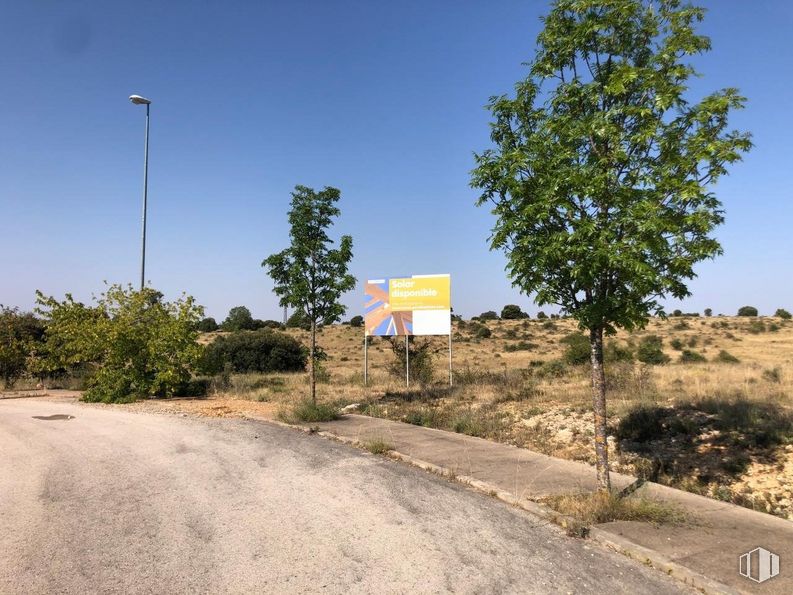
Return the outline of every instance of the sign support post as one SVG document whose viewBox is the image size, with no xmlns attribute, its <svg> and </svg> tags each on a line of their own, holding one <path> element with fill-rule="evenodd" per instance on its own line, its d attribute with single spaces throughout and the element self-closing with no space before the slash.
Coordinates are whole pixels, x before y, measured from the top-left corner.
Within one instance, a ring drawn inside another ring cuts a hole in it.
<svg viewBox="0 0 793 595">
<path fill-rule="evenodd" d="M 452 336 L 451 331 L 448 337 L 449 357 L 449 387 L 453 386 L 452 358 Z"/>
<path fill-rule="evenodd" d="M 368 336 L 364 334 L 364 386 L 368 386 Z"/>
<path fill-rule="evenodd" d="M 405 338 L 405 346 L 406 354 L 405 352 L 406 366 L 406 387 L 410 388 L 409 387 L 409 337 L 406 333 Z"/>
</svg>

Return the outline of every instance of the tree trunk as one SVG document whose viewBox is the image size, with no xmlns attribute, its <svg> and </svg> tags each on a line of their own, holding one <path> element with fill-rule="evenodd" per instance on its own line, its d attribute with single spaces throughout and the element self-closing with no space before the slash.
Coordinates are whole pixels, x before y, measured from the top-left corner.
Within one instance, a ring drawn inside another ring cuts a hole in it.
<svg viewBox="0 0 793 595">
<path fill-rule="evenodd" d="M 594 421 L 594 433 L 598 491 L 606 491 L 610 489 L 606 419 L 606 388 L 603 361 L 603 327 L 590 329 L 591 365 Z"/>
<path fill-rule="evenodd" d="M 312 403 L 316 406 L 316 365 L 315 361 L 316 349 L 316 321 L 312 320 L 311 327 L 310 359 L 310 382 Z"/>
</svg>

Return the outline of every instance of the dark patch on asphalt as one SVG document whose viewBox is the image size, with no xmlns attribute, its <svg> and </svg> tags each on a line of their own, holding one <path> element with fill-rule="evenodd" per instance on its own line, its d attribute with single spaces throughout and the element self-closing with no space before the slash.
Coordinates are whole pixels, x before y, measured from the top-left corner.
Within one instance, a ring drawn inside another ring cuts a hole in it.
<svg viewBox="0 0 793 595">
<path fill-rule="evenodd" d="M 75 416 L 64 414 L 54 414 L 49 416 L 31 416 L 35 419 L 47 421 L 53 421 L 70 420 L 75 418 Z"/>
</svg>

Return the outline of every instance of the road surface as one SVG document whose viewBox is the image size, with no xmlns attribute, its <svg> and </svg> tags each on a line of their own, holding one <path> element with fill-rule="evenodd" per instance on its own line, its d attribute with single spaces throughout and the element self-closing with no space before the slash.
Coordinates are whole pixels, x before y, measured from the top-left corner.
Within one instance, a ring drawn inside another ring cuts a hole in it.
<svg viewBox="0 0 793 595">
<path fill-rule="evenodd" d="M 662 574 L 584 541 L 569 538 L 536 518 L 446 480 L 393 461 L 309 435 L 262 422 L 198 418 L 127 412 L 122 406 L 103 407 L 38 399 L 0 400 L 0 593 L 346 593 L 669 593 L 680 587 Z"/>
</svg>

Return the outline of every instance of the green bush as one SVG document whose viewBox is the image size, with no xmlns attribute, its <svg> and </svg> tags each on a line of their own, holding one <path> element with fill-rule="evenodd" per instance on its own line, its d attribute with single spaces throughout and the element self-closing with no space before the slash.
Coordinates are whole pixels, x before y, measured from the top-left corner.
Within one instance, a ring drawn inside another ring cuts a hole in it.
<svg viewBox="0 0 793 595">
<path fill-rule="evenodd" d="M 309 330 L 311 326 L 310 322 L 303 312 L 296 310 L 288 319 L 286 325 L 287 328 L 300 328 L 304 330 Z"/>
<path fill-rule="evenodd" d="M 739 359 L 725 350 L 721 350 L 715 359 L 715 361 L 722 363 L 739 363 L 740 361 Z"/>
<path fill-rule="evenodd" d="M 504 347 L 506 352 L 526 351 L 530 351 L 538 348 L 538 344 L 520 340 L 514 344 L 508 344 Z"/>
<path fill-rule="evenodd" d="M 478 319 L 487 321 L 488 320 L 498 320 L 498 314 L 494 311 L 486 311 L 479 315 Z"/>
<path fill-rule="evenodd" d="M 781 308 L 780 308 L 775 311 L 775 316 L 780 318 L 784 320 L 790 320 L 792 316 L 790 312 L 785 309 Z"/>
<path fill-rule="evenodd" d="M 356 315 L 351 318 L 349 322 L 350 326 L 354 328 L 358 328 L 363 326 L 364 320 L 363 316 L 359 315 Z"/>
<path fill-rule="evenodd" d="M 477 330 L 475 335 L 477 338 L 484 339 L 492 337 L 492 332 L 487 326 L 481 325 Z"/>
<path fill-rule="evenodd" d="M 409 337 L 408 345 L 409 363 L 409 372 L 411 381 L 417 381 L 422 384 L 428 384 L 432 381 L 434 374 L 431 343 L 427 340 L 417 340 L 413 337 Z M 404 378 L 406 370 L 406 357 L 405 342 L 403 337 L 396 337 L 391 340 L 391 345 L 395 358 L 388 366 L 388 370 L 395 378 Z"/>
<path fill-rule="evenodd" d="M 740 316 L 750 317 L 754 317 L 758 316 L 758 308 L 751 306 L 744 306 L 739 309 L 737 315 Z"/>
<path fill-rule="evenodd" d="M 563 358 L 566 363 L 572 365 L 580 365 L 590 362 L 591 358 L 590 340 L 583 334 L 578 332 L 574 332 L 567 335 L 559 341 L 567 346 L 563 355 Z"/>
<path fill-rule="evenodd" d="M 630 347 L 621 345 L 614 341 L 608 341 L 604 349 L 604 360 L 607 362 L 632 362 L 634 358 L 633 350 Z"/>
<path fill-rule="evenodd" d="M 226 336 L 219 337 L 205 348 L 201 364 L 202 371 L 206 374 L 216 375 L 228 365 L 232 371 L 239 373 L 257 372 L 261 373 L 280 372 L 296 372 L 305 370 L 307 359 L 307 351 L 297 340 L 287 334 L 268 329 L 262 329 L 255 331 L 245 331 Z"/>
<path fill-rule="evenodd" d="M 543 311 L 539 311 L 537 315 L 537 319 L 540 320 L 544 320 L 548 318 L 548 316 Z"/>
<path fill-rule="evenodd" d="M 707 317 L 711 317 L 712 315 L 712 309 L 710 308 L 705 308 L 704 313 L 705 316 Z"/>
<path fill-rule="evenodd" d="M 679 360 L 682 363 L 695 363 L 706 362 L 707 360 L 705 356 L 696 351 L 684 349 L 681 354 Z"/>
<path fill-rule="evenodd" d="M 83 400 L 95 402 L 128 402 L 154 395 L 171 396 L 189 381 L 202 349 L 196 342 L 197 325 L 204 311 L 189 296 L 170 303 L 164 301 L 161 293 L 149 287 L 137 292 L 130 286 L 112 285 L 96 301 L 96 306 L 90 308 L 74 300 L 69 294 L 62 303 L 37 291 L 38 306 L 47 323 L 45 350 L 49 366 L 56 369 L 75 365 L 94 364 L 98 369 L 90 379 Z"/>
<path fill-rule="evenodd" d="M 683 341 L 679 338 L 673 338 L 670 342 L 670 346 L 674 349 L 678 351 L 682 351 L 684 347 L 684 345 Z"/>
<path fill-rule="evenodd" d="M 36 348 L 36 344 L 41 343 L 44 333 L 44 324 L 32 314 L 19 312 L 17 308 L 10 308 L 0 305 L 0 377 L 3 381 L 5 388 L 11 389 L 15 382 L 26 373 L 30 356 Z"/>
<path fill-rule="evenodd" d="M 501 319 L 506 320 L 515 320 L 528 318 L 528 314 L 524 313 L 518 305 L 513 304 L 509 304 L 504 306 L 501 313 Z"/>
<path fill-rule="evenodd" d="M 640 362 L 653 365 L 659 365 L 667 363 L 670 358 L 664 353 L 662 348 L 663 342 L 662 337 L 655 335 L 647 335 L 641 339 L 637 352 L 637 358 Z"/>
<path fill-rule="evenodd" d="M 199 322 L 197 326 L 197 330 L 201 332 L 212 332 L 216 331 L 220 328 L 213 317 L 208 317 L 203 319 Z"/>
</svg>

